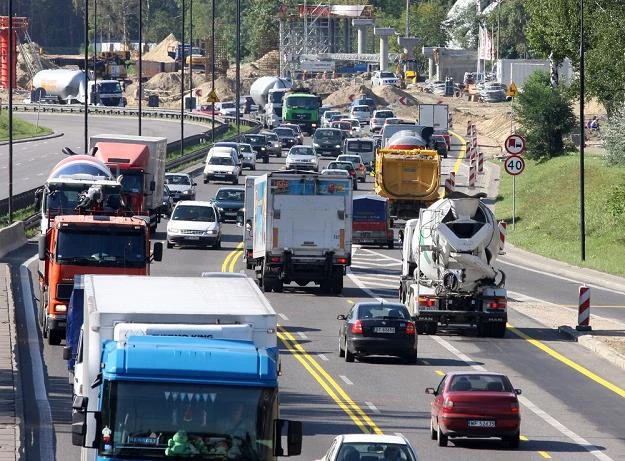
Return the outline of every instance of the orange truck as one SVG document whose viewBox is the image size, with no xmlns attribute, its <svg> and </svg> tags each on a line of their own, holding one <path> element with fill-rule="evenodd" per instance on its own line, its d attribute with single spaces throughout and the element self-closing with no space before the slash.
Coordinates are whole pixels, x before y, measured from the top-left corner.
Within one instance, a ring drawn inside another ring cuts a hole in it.
<svg viewBox="0 0 625 461">
<path fill-rule="evenodd" d="M 119 177 L 122 187 L 122 194 L 125 204 L 135 216 L 140 216 L 149 223 L 151 231 L 154 232 L 160 219 L 163 192 L 167 145 L 167 139 L 163 137 L 140 136 L 113 134 L 99 134 L 90 137 L 90 151 L 95 150 L 95 158 L 101 161 L 108 166 L 115 177 Z"/>
<path fill-rule="evenodd" d="M 39 236 L 39 278 L 41 294 L 38 316 L 44 337 L 50 345 L 58 345 L 65 336 L 67 310 L 74 283 L 74 276 L 84 274 L 141 275 L 149 275 L 151 261 L 161 261 L 163 248 L 162 243 L 156 242 L 151 250 L 149 226 L 142 218 L 91 214 L 57 215 L 44 235 Z"/>
</svg>

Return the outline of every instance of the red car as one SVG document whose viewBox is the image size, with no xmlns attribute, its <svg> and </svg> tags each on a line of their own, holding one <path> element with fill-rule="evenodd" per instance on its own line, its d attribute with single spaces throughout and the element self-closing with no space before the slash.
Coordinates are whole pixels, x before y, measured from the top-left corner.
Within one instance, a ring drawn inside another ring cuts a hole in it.
<svg viewBox="0 0 625 461">
<path fill-rule="evenodd" d="M 438 446 L 447 446 L 448 438 L 461 437 L 482 438 L 497 437 L 508 443 L 510 448 L 518 448 L 520 440 L 520 411 L 518 399 L 521 389 L 514 389 L 507 376 L 497 373 L 473 371 L 457 371 L 446 374 L 436 389 L 426 387 L 426 393 L 433 394 L 435 398 L 431 405 L 431 438 L 438 441 Z"/>
</svg>

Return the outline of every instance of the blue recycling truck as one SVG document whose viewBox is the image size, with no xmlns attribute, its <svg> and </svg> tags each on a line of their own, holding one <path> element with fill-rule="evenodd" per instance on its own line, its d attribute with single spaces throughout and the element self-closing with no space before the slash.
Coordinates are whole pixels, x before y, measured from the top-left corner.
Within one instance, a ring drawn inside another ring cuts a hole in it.
<svg viewBox="0 0 625 461">
<path fill-rule="evenodd" d="M 279 419 L 277 324 L 276 314 L 253 280 L 242 274 L 209 273 L 198 277 L 84 276 L 84 316 L 74 371 L 74 394 L 72 417 L 72 443 L 82 447 L 81 460 L 177 460 L 186 459 L 209 460 L 275 460 L 277 456 L 291 456 L 301 454 L 301 422 Z"/>
</svg>

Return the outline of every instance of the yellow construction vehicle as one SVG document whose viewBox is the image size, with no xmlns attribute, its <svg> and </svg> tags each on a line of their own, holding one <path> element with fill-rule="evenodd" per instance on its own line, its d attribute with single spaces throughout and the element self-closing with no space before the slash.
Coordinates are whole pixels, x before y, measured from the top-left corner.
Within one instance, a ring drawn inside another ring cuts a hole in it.
<svg viewBox="0 0 625 461">
<path fill-rule="evenodd" d="M 418 63 L 416 59 L 408 59 L 404 54 L 400 59 L 397 64 L 396 73 L 400 78 L 401 87 L 405 87 L 409 83 L 413 84 L 417 84 L 418 74 Z"/>
</svg>

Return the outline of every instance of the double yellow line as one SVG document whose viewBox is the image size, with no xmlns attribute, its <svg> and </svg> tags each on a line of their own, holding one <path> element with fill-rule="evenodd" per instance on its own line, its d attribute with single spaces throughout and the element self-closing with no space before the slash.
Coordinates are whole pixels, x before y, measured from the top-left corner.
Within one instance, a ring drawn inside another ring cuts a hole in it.
<svg viewBox="0 0 625 461">
<path fill-rule="evenodd" d="M 369 417 L 347 394 L 342 388 L 317 362 L 313 357 L 309 355 L 293 336 L 293 335 L 282 326 L 278 324 L 278 337 L 287 349 L 322 387 L 325 391 L 334 401 L 364 433 L 382 434 L 383 433 L 380 429 Z"/>
<path fill-rule="evenodd" d="M 234 268 L 236 263 L 243 252 L 243 242 L 239 242 L 234 250 L 228 254 L 221 266 L 221 272 L 234 272 Z"/>
</svg>

